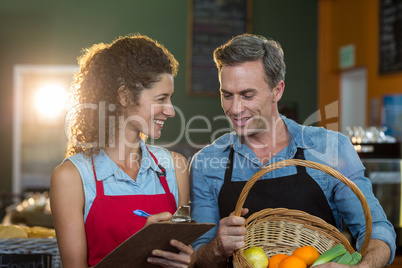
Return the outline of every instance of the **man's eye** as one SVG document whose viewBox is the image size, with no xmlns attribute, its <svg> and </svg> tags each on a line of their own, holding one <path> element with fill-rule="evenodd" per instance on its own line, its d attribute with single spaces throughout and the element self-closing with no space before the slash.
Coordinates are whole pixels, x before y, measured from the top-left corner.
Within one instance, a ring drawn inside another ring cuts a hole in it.
<svg viewBox="0 0 402 268">
<path fill-rule="evenodd" d="M 223 98 L 228 99 L 233 95 L 230 94 L 222 94 Z"/>
<path fill-rule="evenodd" d="M 250 99 L 254 97 L 254 95 L 243 95 L 243 98 L 246 99 Z"/>
</svg>

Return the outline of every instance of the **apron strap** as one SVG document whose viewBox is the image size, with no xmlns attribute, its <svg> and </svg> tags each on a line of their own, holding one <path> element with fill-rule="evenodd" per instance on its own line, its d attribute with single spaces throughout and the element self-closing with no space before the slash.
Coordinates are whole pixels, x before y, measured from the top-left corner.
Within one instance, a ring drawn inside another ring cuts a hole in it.
<svg viewBox="0 0 402 268">
<path fill-rule="evenodd" d="M 104 192 L 103 183 L 102 181 L 98 181 L 97 178 L 96 172 L 95 170 L 94 159 L 92 153 L 91 156 L 93 170 L 96 186 L 96 195 L 99 196 L 104 196 Z"/>
<path fill-rule="evenodd" d="M 293 159 L 305 160 L 304 153 L 304 149 L 303 149 L 299 147 L 297 147 L 297 150 Z M 305 166 L 297 165 L 296 168 L 297 168 L 297 172 L 300 173 L 308 173 L 306 172 L 306 168 Z"/>
<path fill-rule="evenodd" d="M 170 194 L 170 190 L 166 179 L 166 171 L 164 167 L 158 164 L 157 158 L 150 152 L 148 148 L 147 149 L 148 151 L 162 172 L 160 172 L 156 171 L 157 174 L 160 182 L 166 194 Z M 94 162 L 93 155 L 91 155 L 92 164 L 93 170 L 96 186 L 96 194 L 100 196 L 104 196 L 104 190 L 103 183 L 102 181 L 98 181 L 97 179 Z"/>
<path fill-rule="evenodd" d="M 231 182 L 232 176 L 233 166 L 233 162 L 234 150 L 233 145 L 230 145 L 230 151 L 227 164 L 226 166 L 225 173 L 224 182 Z M 298 147 L 297 146 L 297 150 L 295 154 L 294 159 L 306 160 L 305 159 L 304 155 L 304 151 L 302 148 Z M 306 171 L 306 167 L 298 165 L 296 166 L 298 174 L 299 173 L 303 173 L 301 174 L 307 173 Z"/>
<path fill-rule="evenodd" d="M 162 165 L 158 164 L 158 160 L 157 159 L 151 151 L 146 147 L 151 156 L 154 160 L 156 164 L 157 164 L 161 171 L 161 172 L 156 171 L 157 174 L 160 182 L 161 183 L 166 194 L 170 194 L 170 190 L 166 179 L 166 171 L 164 167 Z"/>
<path fill-rule="evenodd" d="M 230 147 L 230 152 L 228 157 L 228 161 L 226 167 L 225 175 L 224 180 L 226 182 L 231 182 L 233 167 L 233 161 L 234 149 L 232 144 Z"/>
</svg>

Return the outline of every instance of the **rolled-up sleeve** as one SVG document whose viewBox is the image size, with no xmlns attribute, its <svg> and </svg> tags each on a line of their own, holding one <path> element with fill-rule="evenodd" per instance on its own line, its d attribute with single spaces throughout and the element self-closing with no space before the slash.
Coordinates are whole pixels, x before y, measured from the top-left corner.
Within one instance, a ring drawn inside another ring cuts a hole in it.
<svg viewBox="0 0 402 268">
<path fill-rule="evenodd" d="M 363 175 L 365 169 L 352 145 L 349 141 L 341 140 L 340 145 L 340 152 L 342 152 L 342 156 L 339 161 L 339 165 L 338 170 L 356 184 L 364 196 L 369 206 L 372 218 L 372 230 L 371 239 L 378 239 L 388 244 L 391 250 L 391 257 L 388 264 L 391 264 L 394 258 L 396 249 L 396 234 L 394 228 L 388 219 L 383 209 L 378 200 L 373 194 L 371 181 Z M 348 227 L 352 234 L 356 239 L 356 246 L 359 251 L 362 246 L 366 229 L 366 224 L 361 203 L 353 192 L 347 186 L 342 183 L 337 183 L 335 190 L 335 203 Z"/>
</svg>

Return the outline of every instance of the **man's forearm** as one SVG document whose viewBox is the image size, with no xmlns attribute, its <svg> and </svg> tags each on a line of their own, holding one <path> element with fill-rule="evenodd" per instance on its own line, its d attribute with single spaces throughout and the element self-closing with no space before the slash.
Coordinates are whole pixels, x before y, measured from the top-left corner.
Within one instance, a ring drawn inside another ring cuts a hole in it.
<svg viewBox="0 0 402 268">
<path fill-rule="evenodd" d="M 369 245 L 366 255 L 363 258 L 358 267 L 373 268 L 379 268 L 386 267 L 391 255 L 391 251 L 388 245 L 384 242 L 380 240 L 375 239 L 371 239 Z"/>
<path fill-rule="evenodd" d="M 204 268 L 223 267 L 227 267 L 227 257 L 222 254 L 218 249 L 218 242 L 216 238 L 213 238 L 210 243 L 202 246 L 197 250 L 197 257 L 195 265 L 196 268 Z"/>
</svg>

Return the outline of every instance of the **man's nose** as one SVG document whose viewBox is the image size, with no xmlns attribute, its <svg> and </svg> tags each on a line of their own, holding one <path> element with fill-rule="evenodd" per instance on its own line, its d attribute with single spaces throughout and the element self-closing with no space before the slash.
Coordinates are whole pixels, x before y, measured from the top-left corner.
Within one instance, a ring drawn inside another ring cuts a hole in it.
<svg viewBox="0 0 402 268">
<path fill-rule="evenodd" d="M 239 114 L 243 111 L 244 107 L 244 106 L 240 98 L 239 97 L 235 97 L 234 99 L 233 97 L 233 101 L 231 107 L 231 112 L 234 114 Z"/>
</svg>

